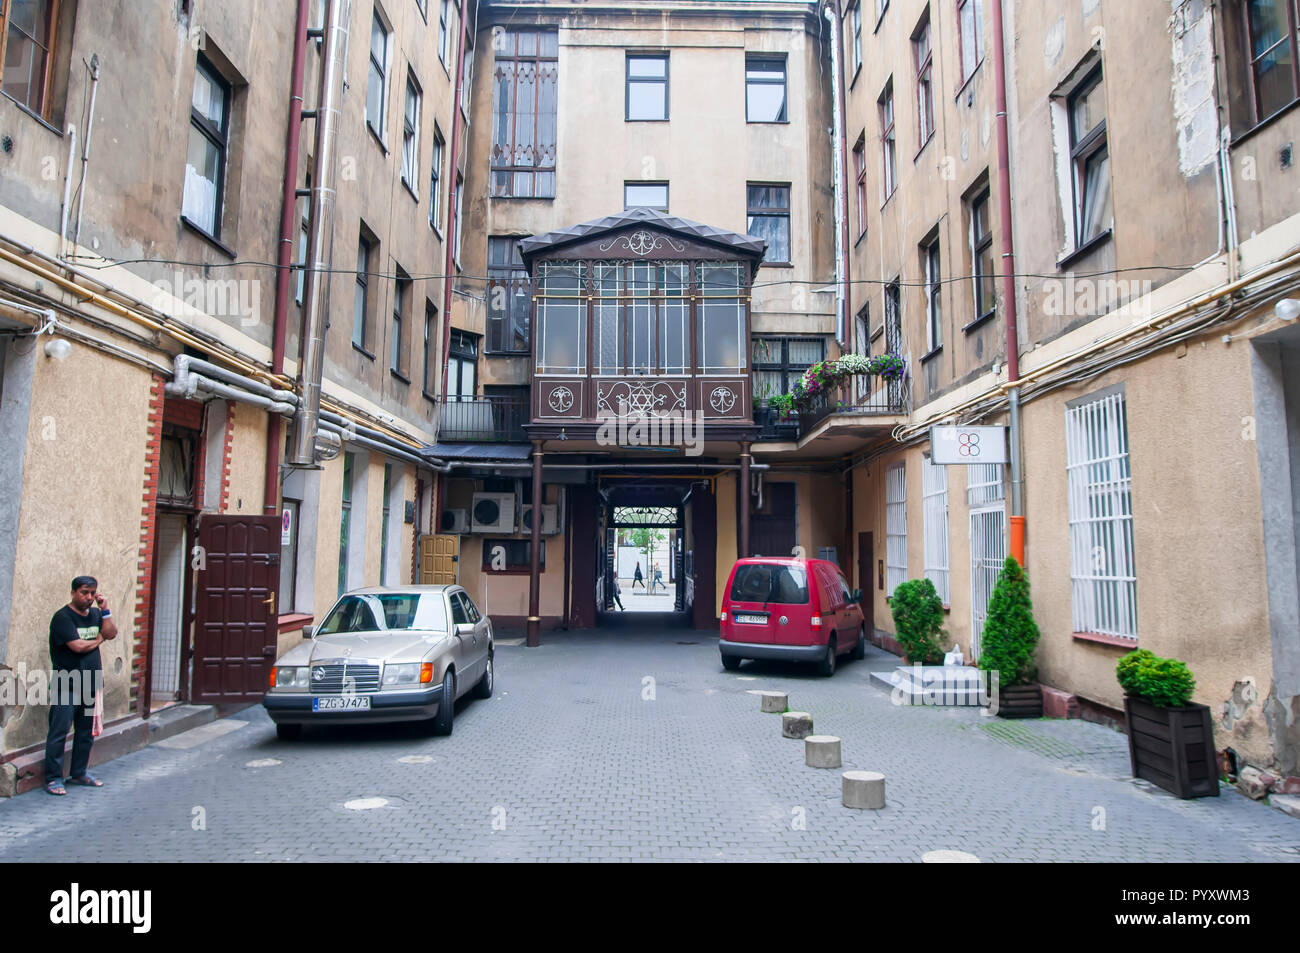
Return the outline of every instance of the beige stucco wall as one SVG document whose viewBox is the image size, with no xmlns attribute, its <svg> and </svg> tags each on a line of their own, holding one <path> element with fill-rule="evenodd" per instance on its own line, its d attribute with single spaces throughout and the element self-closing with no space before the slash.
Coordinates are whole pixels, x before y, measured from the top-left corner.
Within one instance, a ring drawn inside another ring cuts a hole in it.
<svg viewBox="0 0 1300 953">
<path fill-rule="evenodd" d="M 151 378 L 147 372 L 78 344 L 62 362 L 38 355 L 33 384 L 15 569 L 13 605 L 3 609 L 11 614 L 6 665 L 49 672 L 48 628 L 51 615 L 69 601 L 69 583 L 76 574 L 94 574 L 119 626 L 119 637 L 100 648 L 105 678 L 105 720 L 112 720 L 128 714 L 136 594 Z M 42 741 L 48 728 L 46 708 L 27 708 L 4 730 L 4 748 L 12 750 Z"/>
<path fill-rule="evenodd" d="M 268 418 L 263 410 L 247 405 L 235 405 L 233 432 L 231 436 L 231 463 L 226 512 L 230 514 L 262 514 L 265 485 L 266 437 Z"/>
</svg>

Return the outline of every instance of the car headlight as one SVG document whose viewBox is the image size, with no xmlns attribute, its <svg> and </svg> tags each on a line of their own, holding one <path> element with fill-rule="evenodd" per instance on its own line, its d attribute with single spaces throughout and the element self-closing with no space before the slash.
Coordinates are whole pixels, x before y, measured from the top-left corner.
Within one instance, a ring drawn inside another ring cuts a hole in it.
<svg viewBox="0 0 1300 953">
<path fill-rule="evenodd" d="M 390 664 L 385 666 L 383 681 L 385 687 L 393 685 L 414 684 L 419 682 L 421 666 L 419 662 L 413 663 Z"/>
<path fill-rule="evenodd" d="M 274 688 L 285 690 L 306 690 L 309 684 L 309 668 L 301 666 L 279 666 L 275 668 Z"/>
</svg>

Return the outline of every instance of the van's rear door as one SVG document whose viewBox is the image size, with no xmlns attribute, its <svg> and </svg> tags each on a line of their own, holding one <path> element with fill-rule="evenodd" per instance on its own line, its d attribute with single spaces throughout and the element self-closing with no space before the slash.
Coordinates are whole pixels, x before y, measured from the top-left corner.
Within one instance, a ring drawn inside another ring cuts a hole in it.
<svg viewBox="0 0 1300 953">
<path fill-rule="evenodd" d="M 731 607 L 731 641 L 766 644 L 801 644 L 803 640 L 795 636 L 807 628 L 809 576 L 804 568 L 776 563 L 758 563 L 737 565 L 729 594 Z"/>
</svg>

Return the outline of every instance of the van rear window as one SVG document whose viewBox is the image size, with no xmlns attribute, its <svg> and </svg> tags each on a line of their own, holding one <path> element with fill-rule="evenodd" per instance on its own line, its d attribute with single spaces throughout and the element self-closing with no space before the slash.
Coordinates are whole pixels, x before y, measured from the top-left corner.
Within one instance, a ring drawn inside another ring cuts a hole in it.
<svg viewBox="0 0 1300 953">
<path fill-rule="evenodd" d="M 809 600 L 806 571 L 801 568 L 776 565 L 749 564 L 738 567 L 732 583 L 730 597 L 732 601 L 745 602 L 767 602 L 783 604 L 806 604 Z"/>
</svg>

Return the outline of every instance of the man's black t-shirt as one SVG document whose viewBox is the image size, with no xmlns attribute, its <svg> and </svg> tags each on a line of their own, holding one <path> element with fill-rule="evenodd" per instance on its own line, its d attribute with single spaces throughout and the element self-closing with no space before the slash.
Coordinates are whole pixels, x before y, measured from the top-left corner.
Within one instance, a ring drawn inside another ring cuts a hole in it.
<svg viewBox="0 0 1300 953">
<path fill-rule="evenodd" d="M 85 617 L 79 614 L 66 604 L 51 619 L 49 636 L 52 667 L 55 671 L 96 671 L 102 668 L 100 652 L 98 648 L 82 655 L 66 648 L 68 642 L 79 639 L 93 640 L 99 634 L 102 617 L 101 609 L 92 606 Z"/>
</svg>

